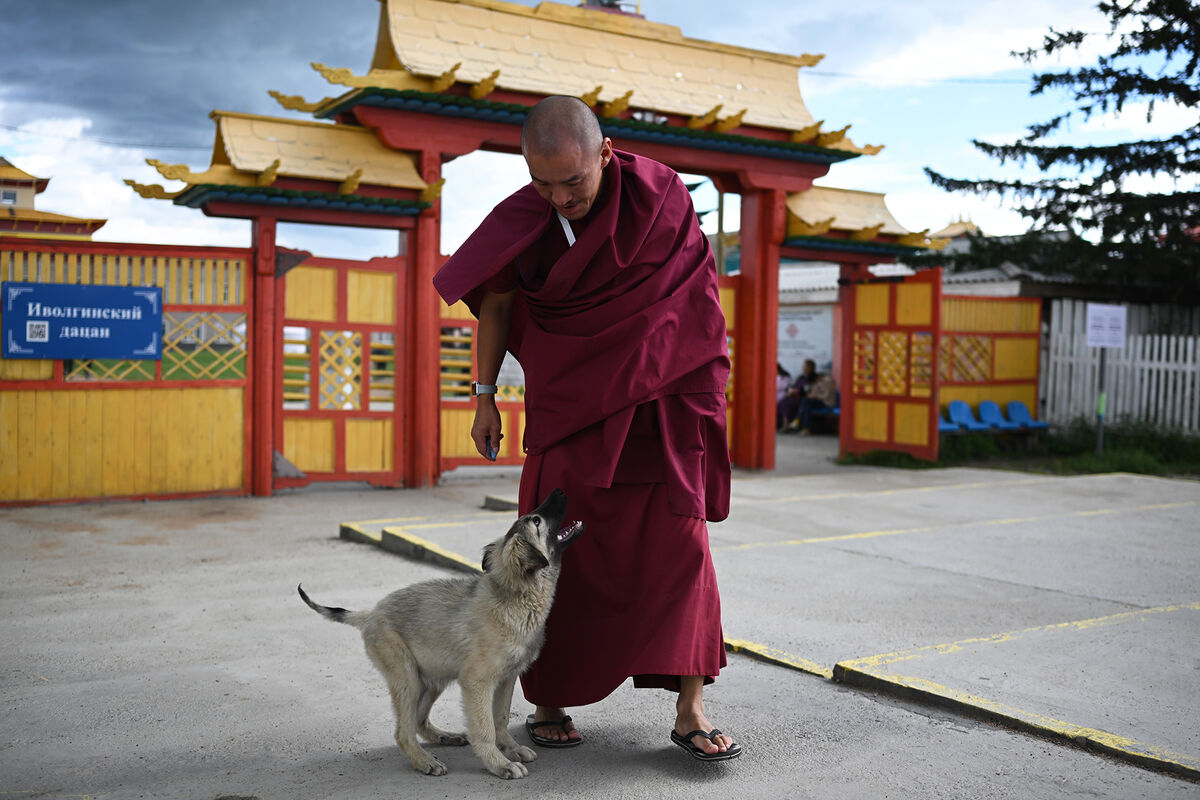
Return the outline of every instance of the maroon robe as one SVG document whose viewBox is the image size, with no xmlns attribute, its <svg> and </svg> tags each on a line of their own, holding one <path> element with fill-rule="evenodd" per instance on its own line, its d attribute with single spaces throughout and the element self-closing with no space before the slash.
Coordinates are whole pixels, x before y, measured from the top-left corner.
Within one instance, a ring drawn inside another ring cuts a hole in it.
<svg viewBox="0 0 1200 800">
<path fill-rule="evenodd" d="M 730 367 L 712 252 L 698 224 L 690 197 L 676 174 L 658 162 L 617 151 L 605 169 L 602 188 L 590 213 L 572 226 L 578 238 L 570 248 L 552 207 L 529 184 L 502 202 L 438 272 L 433 283 L 448 305 L 463 298 L 476 315 L 484 290 L 519 286 L 508 345 L 526 373 L 525 462 L 518 501 L 525 514 L 556 486 L 568 493 L 569 517 L 584 520 L 587 532 L 566 551 L 544 651 L 521 680 L 528 700 L 538 705 L 567 707 L 597 702 L 632 675 L 637 685 L 678 688 L 677 675 L 715 676 L 725 663 L 719 601 L 704 519 L 719 521 L 728 514 L 730 472 L 725 433 L 725 388 Z"/>
</svg>

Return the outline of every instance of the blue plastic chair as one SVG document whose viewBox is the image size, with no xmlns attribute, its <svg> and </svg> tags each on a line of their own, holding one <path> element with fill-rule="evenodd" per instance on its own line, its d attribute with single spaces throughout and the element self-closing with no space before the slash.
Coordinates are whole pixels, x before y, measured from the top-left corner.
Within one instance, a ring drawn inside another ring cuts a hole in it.
<svg viewBox="0 0 1200 800">
<path fill-rule="evenodd" d="M 1004 418 L 1000 408 L 995 402 L 988 400 L 980 401 L 979 410 L 979 417 L 980 421 L 994 428 L 1004 431 L 1020 430 L 1021 426 L 1017 423 Z"/>
<path fill-rule="evenodd" d="M 938 417 L 938 430 L 939 434 L 944 433 L 956 433 L 961 430 L 960 426 L 949 422 L 939 414 Z"/>
<path fill-rule="evenodd" d="M 969 431 L 989 431 L 992 427 L 976 420 L 973 413 L 965 401 L 953 400 L 948 405 L 948 414 L 950 422 L 957 424 Z"/>
<path fill-rule="evenodd" d="M 1025 429 L 1032 430 L 1043 430 L 1049 428 L 1049 424 L 1045 422 L 1034 420 L 1024 403 L 1019 401 L 1012 401 L 1007 404 L 1008 418 Z"/>
</svg>

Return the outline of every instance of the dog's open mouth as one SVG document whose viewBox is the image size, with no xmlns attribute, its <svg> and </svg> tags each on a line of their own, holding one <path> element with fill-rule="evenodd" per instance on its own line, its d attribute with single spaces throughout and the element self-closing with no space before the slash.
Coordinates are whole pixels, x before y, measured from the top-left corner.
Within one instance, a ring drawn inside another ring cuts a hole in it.
<svg viewBox="0 0 1200 800">
<path fill-rule="evenodd" d="M 559 544 L 565 545 L 582 533 L 584 528 L 582 522 L 578 521 L 571 521 L 563 524 L 556 534 L 556 539 Z"/>
</svg>

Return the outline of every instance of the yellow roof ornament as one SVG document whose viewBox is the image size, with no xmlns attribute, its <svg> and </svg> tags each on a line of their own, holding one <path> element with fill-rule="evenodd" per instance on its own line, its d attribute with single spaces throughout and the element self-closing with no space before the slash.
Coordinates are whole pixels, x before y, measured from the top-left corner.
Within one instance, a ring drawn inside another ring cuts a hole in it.
<svg viewBox="0 0 1200 800">
<path fill-rule="evenodd" d="M 462 66 L 462 61 L 456 63 L 449 69 L 440 74 L 433 82 L 431 88 L 433 92 L 438 93 L 443 92 L 455 83 L 455 76 L 457 72 Z"/>
<path fill-rule="evenodd" d="M 441 195 L 446 179 L 441 178 L 430 184 L 420 193 L 420 201 L 431 203 L 437 200 Z"/>
<path fill-rule="evenodd" d="M 312 68 L 321 74 L 327 82 L 352 88 L 366 88 L 370 87 L 400 91 L 411 89 L 427 92 L 430 88 L 430 79 L 417 77 L 406 70 L 372 69 L 365 75 L 357 76 L 347 68 L 333 68 L 318 62 L 311 62 Z"/>
<path fill-rule="evenodd" d="M 318 101 L 308 102 L 302 95 L 285 95 L 276 90 L 269 90 L 268 94 L 278 102 L 285 109 L 310 113 L 316 110 L 323 105 L 331 102 L 335 99 L 330 97 L 325 97 Z"/>
<path fill-rule="evenodd" d="M 600 115 L 603 117 L 614 117 L 627 109 L 631 101 L 634 92 L 631 88 L 623 95 L 607 103 L 602 107 Z"/>
<path fill-rule="evenodd" d="M 719 133 L 726 133 L 741 125 L 747 109 L 743 109 L 737 113 L 717 121 L 714 130 Z"/>
<path fill-rule="evenodd" d="M 691 117 L 687 123 L 687 127 L 694 130 L 709 127 L 715 122 L 720 111 L 723 107 L 723 104 L 718 104 L 703 115 Z"/>
<path fill-rule="evenodd" d="M 792 143 L 807 143 L 816 138 L 819 134 L 824 121 L 822 120 L 813 123 L 798 130 L 792 132 L 790 139 Z"/>
<path fill-rule="evenodd" d="M 849 124 L 836 131 L 823 133 L 819 133 L 816 138 L 816 145 L 823 147 L 830 147 L 839 143 L 846 139 L 846 135 L 851 125 Z"/>
<path fill-rule="evenodd" d="M 189 183 L 195 183 L 195 176 L 187 165 L 183 164 L 177 164 L 171 165 L 157 159 L 147 158 L 146 163 L 154 168 L 164 177 L 170 180 L 177 180 Z"/>
<path fill-rule="evenodd" d="M 592 90 L 582 95 L 581 100 L 590 107 L 595 106 L 599 99 L 600 94 L 603 89 L 603 85 L 598 85 Z"/>
<path fill-rule="evenodd" d="M 265 169 L 256 176 L 255 181 L 256 186 L 264 187 L 272 185 L 276 178 L 281 164 L 281 160 L 277 158 Z"/>
<path fill-rule="evenodd" d="M 919 247 L 937 250 L 941 250 L 949 243 L 950 238 L 929 237 L 930 228 L 927 228 L 921 231 L 910 233 L 897 239 L 896 244 L 914 247 Z"/>
<path fill-rule="evenodd" d="M 870 241 L 878 237 L 885 223 L 882 222 L 875 225 L 861 228 L 851 234 L 850 238 L 855 241 Z"/>
<path fill-rule="evenodd" d="M 354 194 L 357 190 L 363 174 L 363 169 L 360 167 L 353 171 L 338 187 L 338 194 L 343 195 L 350 194 Z"/>
<path fill-rule="evenodd" d="M 168 192 L 162 185 L 156 184 L 142 184 L 130 179 L 125 179 L 124 183 L 129 186 L 138 194 L 143 198 L 152 199 L 173 199 L 183 193 L 187 189 L 183 189 L 173 192 Z"/>
<path fill-rule="evenodd" d="M 497 68 L 488 77 L 472 86 L 469 93 L 473 99 L 480 100 L 485 98 L 495 90 L 496 81 L 502 72 Z"/>
<path fill-rule="evenodd" d="M 809 223 L 802 219 L 795 217 L 793 221 L 789 221 L 788 232 L 788 236 L 818 236 L 827 233 L 831 228 L 836 218 L 832 217 L 813 223 Z"/>
</svg>

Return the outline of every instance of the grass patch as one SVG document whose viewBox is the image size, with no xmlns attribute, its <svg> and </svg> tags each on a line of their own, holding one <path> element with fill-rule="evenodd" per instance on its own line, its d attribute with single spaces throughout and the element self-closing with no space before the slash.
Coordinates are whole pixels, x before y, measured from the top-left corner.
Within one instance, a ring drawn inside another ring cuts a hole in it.
<svg viewBox="0 0 1200 800">
<path fill-rule="evenodd" d="M 1177 430 L 1164 430 L 1142 422 L 1118 421 L 1105 427 L 1102 454 L 1096 455 L 1096 427 L 1092 421 L 1081 418 L 1064 428 L 1043 432 L 1035 436 L 973 433 L 946 437 L 940 441 L 938 462 L 921 461 L 904 453 L 880 451 L 843 457 L 839 463 L 918 469 L 958 466 L 973 466 L 1055 474 L 1078 474 L 1124 472 L 1150 475 L 1200 477 L 1200 436 L 1186 434 Z"/>
</svg>

